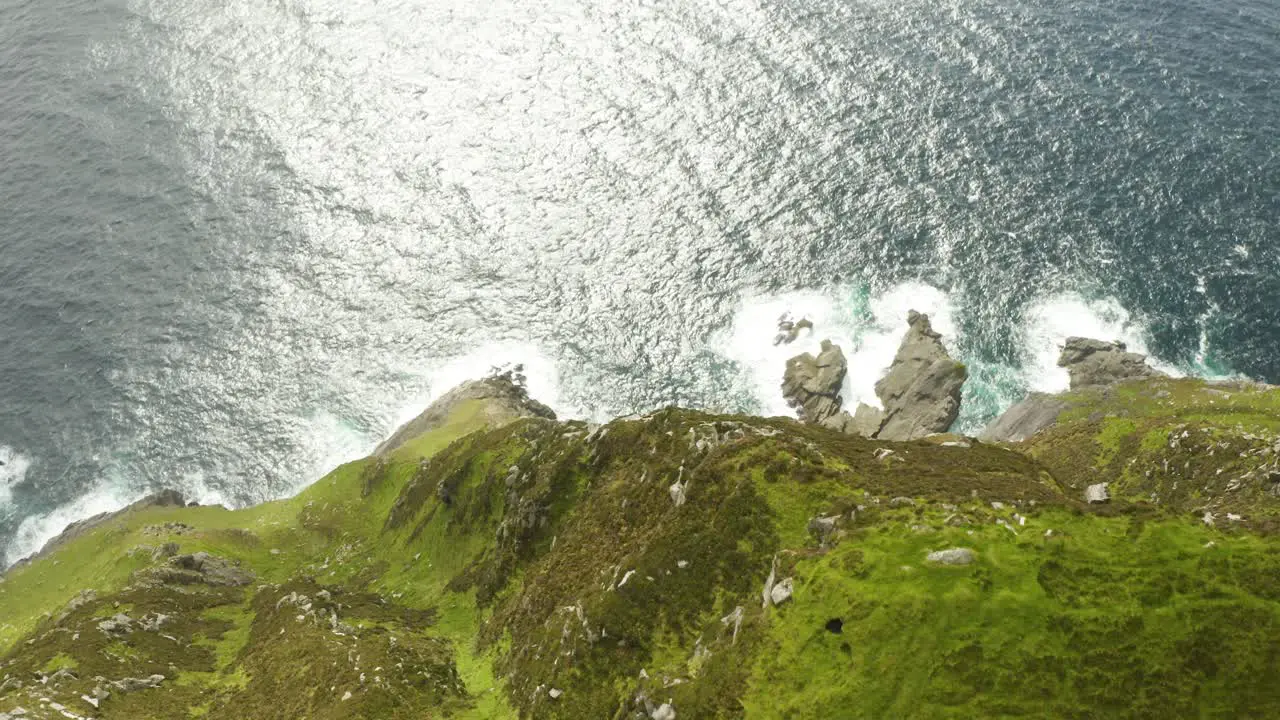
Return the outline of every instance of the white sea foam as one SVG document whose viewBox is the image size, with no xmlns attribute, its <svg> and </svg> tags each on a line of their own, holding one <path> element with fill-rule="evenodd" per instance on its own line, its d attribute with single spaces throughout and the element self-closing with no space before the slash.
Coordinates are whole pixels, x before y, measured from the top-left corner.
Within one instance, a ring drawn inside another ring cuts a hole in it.
<svg viewBox="0 0 1280 720">
<path fill-rule="evenodd" d="M 45 514 L 29 516 L 21 523 L 5 551 L 5 565 L 10 564 L 41 549 L 46 542 L 61 533 L 69 524 L 101 513 L 119 510 L 145 494 L 109 484 L 103 484 L 86 494 Z"/>
<path fill-rule="evenodd" d="M 899 285 L 879 294 L 870 295 L 861 287 L 843 286 L 826 293 L 801 291 L 772 295 L 757 295 L 744 298 L 730 328 L 723 334 L 714 338 L 712 346 L 745 368 L 752 385 L 752 392 L 762 412 L 771 415 L 795 415 L 782 396 L 780 386 L 787 359 L 803 352 L 817 353 L 822 340 L 828 339 L 841 347 L 850 366 L 842 392 L 845 407 L 852 409 L 860 402 L 880 407 L 873 387 L 892 362 L 906 327 L 906 316 L 911 309 L 929 314 L 935 328 L 946 336 L 955 334 L 951 301 L 944 292 L 925 284 L 912 282 Z M 784 315 L 796 320 L 807 318 L 814 324 L 813 331 L 804 331 L 793 343 L 773 345 L 779 320 Z"/>
<path fill-rule="evenodd" d="M 11 448 L 4 446 L 0 446 L 0 512 L 9 512 L 12 499 L 11 491 L 12 487 L 23 480 L 30 465 L 30 460 Z"/>
<path fill-rule="evenodd" d="M 1045 392 L 1059 392 L 1069 388 L 1068 372 L 1056 364 L 1067 337 L 1078 336 L 1124 343 L 1130 351 L 1149 355 L 1148 362 L 1154 367 L 1175 377 L 1185 374 L 1178 368 L 1150 355 L 1146 330 L 1115 298 L 1089 299 L 1077 293 L 1067 292 L 1044 297 L 1032 303 L 1025 315 L 1023 345 L 1025 358 L 1023 372 L 1026 387 L 1030 390 Z"/>
</svg>

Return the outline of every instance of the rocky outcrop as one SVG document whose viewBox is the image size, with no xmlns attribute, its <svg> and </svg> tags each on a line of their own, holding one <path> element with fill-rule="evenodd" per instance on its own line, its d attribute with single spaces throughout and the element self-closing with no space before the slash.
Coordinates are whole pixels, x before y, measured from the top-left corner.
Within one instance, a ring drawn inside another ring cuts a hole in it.
<svg viewBox="0 0 1280 720">
<path fill-rule="evenodd" d="M 1031 437 L 1041 430 L 1053 424 L 1067 407 L 1067 403 L 1057 397 L 1041 393 L 1033 393 L 1026 398 L 1012 406 L 980 433 L 979 439 L 986 442 L 1020 442 Z"/>
<path fill-rule="evenodd" d="M 525 417 L 538 417 L 552 420 L 556 419 L 555 413 L 547 406 L 529 397 L 524 379 L 522 366 L 517 365 L 514 369 L 479 380 L 466 382 L 440 397 L 418 416 L 402 426 L 376 448 L 375 455 L 385 456 L 409 441 L 444 424 L 457 407 L 469 402 L 480 402 L 480 409 L 487 424 L 496 426 Z"/>
<path fill-rule="evenodd" d="M 807 353 L 796 356 L 787 361 L 782 387 L 783 395 L 791 407 L 795 408 L 802 421 L 816 424 L 823 423 L 840 412 L 841 405 L 840 390 L 847 371 L 847 362 L 841 349 L 828 340 L 823 340 L 817 356 Z"/>
<path fill-rule="evenodd" d="M 950 357 L 936 332 L 932 328 L 927 315 L 912 311 L 908 315 L 909 329 L 886 376 L 876 383 L 876 393 L 884 406 L 884 419 L 875 437 L 887 440 L 911 440 L 948 430 L 959 414 L 962 387 L 967 378 L 966 367 Z"/>
<path fill-rule="evenodd" d="M 1128 352 L 1124 343 L 1103 341 L 1080 337 L 1071 337 L 1066 340 L 1057 364 L 1067 370 L 1070 376 L 1070 388 L 1074 390 L 1083 387 L 1108 385 L 1127 380 L 1166 376 L 1146 364 L 1146 355 Z"/>
</svg>

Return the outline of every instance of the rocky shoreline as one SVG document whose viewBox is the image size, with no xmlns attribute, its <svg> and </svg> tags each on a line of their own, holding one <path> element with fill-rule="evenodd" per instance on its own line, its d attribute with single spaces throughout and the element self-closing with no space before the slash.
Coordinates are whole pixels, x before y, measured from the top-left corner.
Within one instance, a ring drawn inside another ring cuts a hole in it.
<svg viewBox="0 0 1280 720">
<path fill-rule="evenodd" d="M 781 384 L 782 393 L 801 421 L 816 424 L 846 433 L 892 441 L 910 441 L 948 432 L 959 415 L 963 387 L 968 377 L 965 366 L 952 358 L 926 315 L 909 310 L 906 331 L 894 359 L 874 385 L 881 407 L 859 403 L 854 414 L 842 409 L 841 389 L 849 368 L 841 347 L 823 339 L 818 356 L 806 353 L 788 359 Z M 1129 352 L 1123 343 L 1070 336 L 1062 347 L 1057 365 L 1069 373 L 1071 390 L 1107 386 L 1126 381 L 1168 377 L 1148 365 L 1144 355 Z M 1050 394 L 1032 393 L 997 417 L 977 437 L 992 442 L 1019 442 L 1054 423 L 1065 404 Z"/>
<path fill-rule="evenodd" d="M 366 458 L 338 468 L 295 497 L 240 510 L 187 505 L 172 492 L 76 525 L 0 580 L 0 720 L 234 718 L 246 720 L 429 717 L 666 720 L 723 717 L 1267 717 L 1280 716 L 1280 664 L 1280 390 L 1263 385 L 1166 378 L 1120 344 L 1081 338 L 1067 341 L 1060 358 L 1073 387 L 1056 395 L 1029 395 L 972 439 L 952 432 L 967 374 L 924 315 L 911 313 L 896 357 L 875 386 L 882 408 L 845 408 L 839 390 L 849 370 L 842 349 L 830 342 L 786 362 L 784 388 L 800 419 L 717 415 L 673 408 L 598 425 L 561 420 L 525 392 L 518 370 L 461 386 L 442 397 Z"/>
</svg>

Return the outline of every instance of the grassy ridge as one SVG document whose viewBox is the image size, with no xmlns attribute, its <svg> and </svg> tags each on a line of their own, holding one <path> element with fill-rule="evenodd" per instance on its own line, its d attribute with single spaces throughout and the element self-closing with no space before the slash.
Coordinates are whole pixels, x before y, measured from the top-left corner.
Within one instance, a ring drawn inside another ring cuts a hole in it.
<svg viewBox="0 0 1280 720">
<path fill-rule="evenodd" d="M 1280 717 L 1280 543 L 1268 524 L 1276 511 L 1269 479 L 1278 407 L 1275 390 L 1211 388 L 1191 381 L 1155 381 L 1074 397 L 1062 422 L 1018 448 L 871 441 L 777 419 L 713 416 L 674 409 L 597 428 L 531 418 L 492 428 L 475 402 L 458 406 L 449 422 L 389 454 L 342 466 L 295 498 L 243 510 L 154 508 L 127 513 L 5 577 L 0 596 L 0 714 L 20 706 L 36 717 L 61 717 L 51 702 L 89 718 L 647 717 L 669 704 L 681 718 Z M 246 584 L 220 584 L 208 570 L 175 575 L 173 565 L 197 551 L 251 574 Z M 1100 509 L 1078 503 L 1083 484 L 1111 481 L 1118 500 Z M 968 566 L 928 563 L 926 554 L 954 546 L 974 551 Z M 793 589 L 776 607 L 761 597 L 770 574 Z M 156 687 L 129 690 L 112 683 L 163 674 Z M 810 522 L 817 516 L 837 518 L 824 530 Z M 1200 516 L 1207 510 L 1223 518 L 1210 527 Z"/>
</svg>

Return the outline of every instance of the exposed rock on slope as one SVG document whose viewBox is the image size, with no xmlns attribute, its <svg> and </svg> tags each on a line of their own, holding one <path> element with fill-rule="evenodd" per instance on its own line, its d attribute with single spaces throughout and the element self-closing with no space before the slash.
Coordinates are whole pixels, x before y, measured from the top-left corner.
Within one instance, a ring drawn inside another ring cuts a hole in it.
<svg viewBox="0 0 1280 720">
<path fill-rule="evenodd" d="M 998 418 L 985 428 L 979 436 L 980 440 L 988 442 L 1020 442 L 1031 437 L 1041 430 L 1053 424 L 1068 405 L 1065 401 L 1057 397 L 1041 393 L 1033 393 L 1007 410 Z"/>
<path fill-rule="evenodd" d="M 1160 376 L 1165 375 L 1146 364 L 1146 356 L 1136 353 L 1128 352 L 1124 343 L 1103 341 L 1079 337 L 1071 337 L 1066 340 L 1057 365 L 1068 370 L 1070 377 L 1070 389 L 1077 389 L 1090 386 L 1107 385 L 1122 381 Z"/>
<path fill-rule="evenodd" d="M 968 375 L 965 366 L 951 358 L 940 340 L 941 336 L 932 329 L 927 315 L 912 311 L 908 315 L 909 328 L 886 376 L 876 383 L 876 393 L 884 405 L 884 421 L 875 437 L 888 440 L 909 440 L 948 430 L 959 414 L 962 387 Z"/>
<path fill-rule="evenodd" d="M 791 407 L 796 408 L 802 422 L 821 423 L 839 412 L 841 405 L 840 390 L 847 371 L 847 362 L 841 349 L 828 340 L 823 340 L 818 356 L 807 353 L 796 356 L 787 361 L 782 387 L 783 395 Z"/>
</svg>

